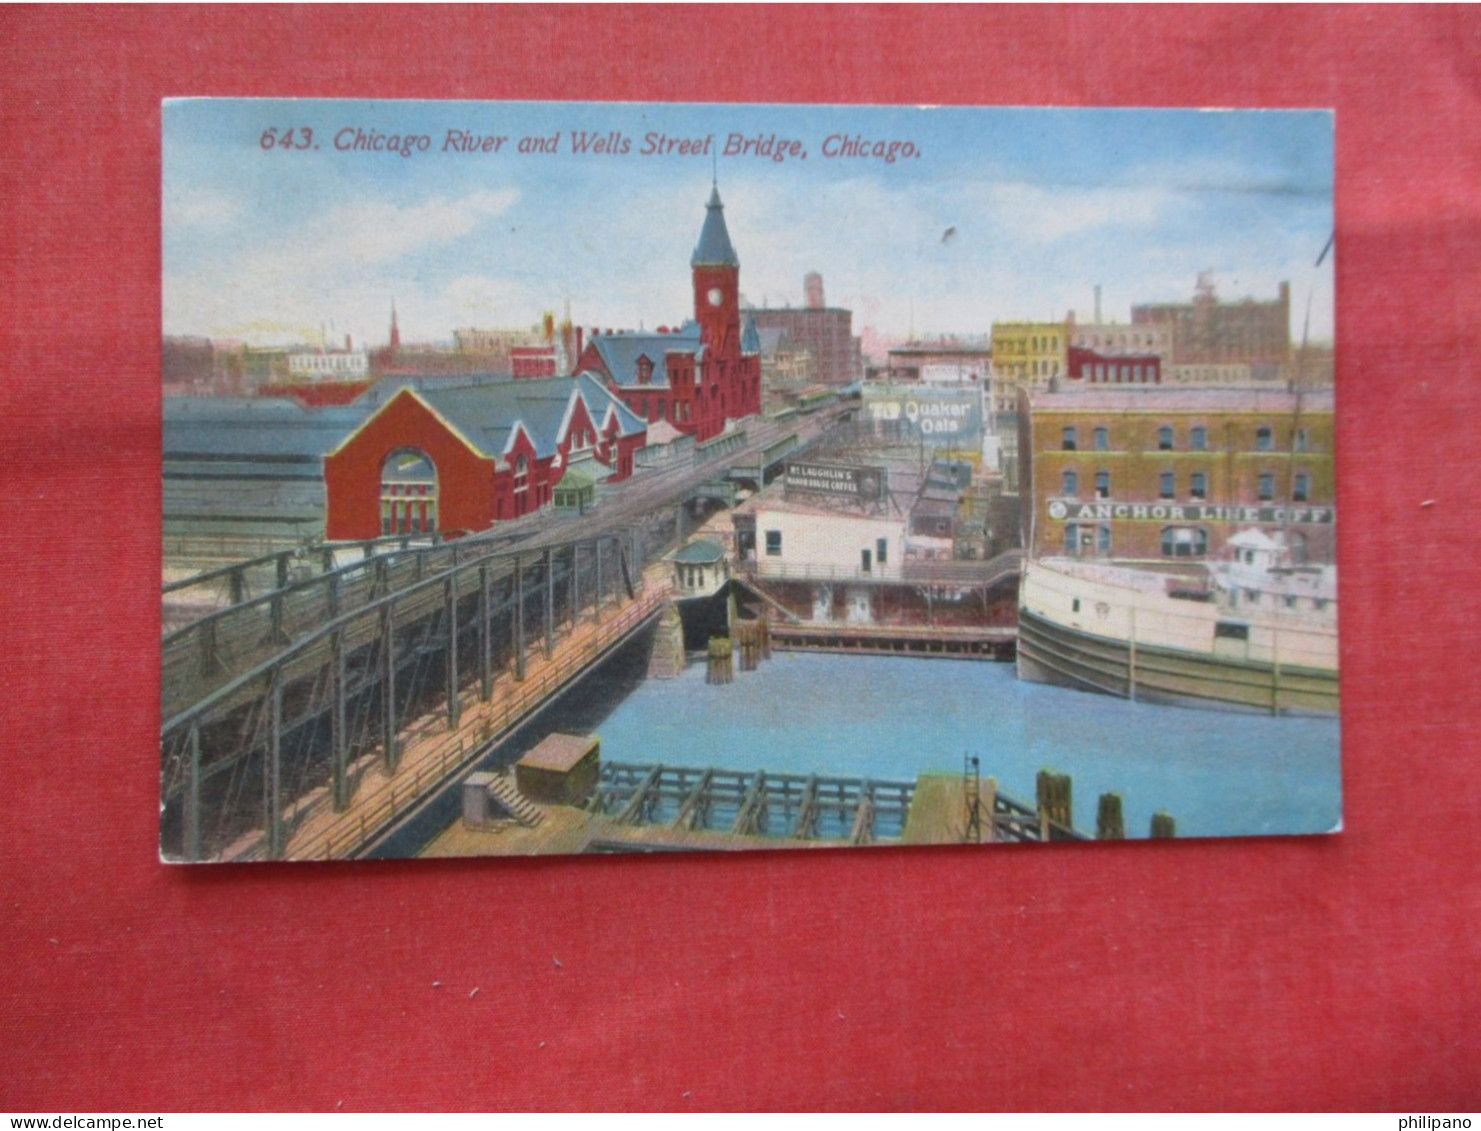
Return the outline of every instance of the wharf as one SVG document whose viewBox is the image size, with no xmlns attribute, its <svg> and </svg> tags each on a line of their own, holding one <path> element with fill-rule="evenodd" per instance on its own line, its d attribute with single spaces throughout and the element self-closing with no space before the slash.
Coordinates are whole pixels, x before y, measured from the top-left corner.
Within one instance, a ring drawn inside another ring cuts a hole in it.
<svg viewBox="0 0 1481 1131">
<path fill-rule="evenodd" d="M 968 783 L 962 776 L 930 772 L 909 783 L 654 766 L 614 764 L 603 767 L 599 796 L 587 808 L 525 801 L 539 823 L 521 824 L 511 818 L 475 829 L 458 820 L 420 851 L 423 857 L 762 850 L 901 845 L 959 844 L 976 839 L 968 834 Z M 981 841 L 1024 842 L 1084 839 L 1083 835 L 1048 821 L 1029 806 L 1002 795 L 988 779 L 980 785 Z M 758 789 L 765 792 L 772 812 L 770 833 L 734 831 L 756 825 L 730 815 L 741 812 Z M 722 816 L 719 821 L 693 820 L 695 801 L 702 798 L 704 810 Z"/>
<path fill-rule="evenodd" d="M 773 647 L 782 650 L 963 659 L 1005 660 L 1013 658 L 1017 630 L 1010 626 L 952 626 L 860 624 L 776 621 L 769 627 Z"/>
</svg>

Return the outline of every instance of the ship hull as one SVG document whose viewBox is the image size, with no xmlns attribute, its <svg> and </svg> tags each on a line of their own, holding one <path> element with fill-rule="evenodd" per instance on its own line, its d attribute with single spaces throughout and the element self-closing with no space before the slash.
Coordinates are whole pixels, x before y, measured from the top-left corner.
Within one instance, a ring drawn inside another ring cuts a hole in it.
<svg viewBox="0 0 1481 1131">
<path fill-rule="evenodd" d="M 1133 645 L 1128 640 L 1091 634 L 1023 609 L 1019 610 L 1017 659 L 1019 677 L 1029 681 L 1059 685 L 1148 702 L 1257 713 L 1330 716 L 1338 713 L 1339 703 L 1336 671 L 1245 661 L 1152 645 Z"/>
</svg>

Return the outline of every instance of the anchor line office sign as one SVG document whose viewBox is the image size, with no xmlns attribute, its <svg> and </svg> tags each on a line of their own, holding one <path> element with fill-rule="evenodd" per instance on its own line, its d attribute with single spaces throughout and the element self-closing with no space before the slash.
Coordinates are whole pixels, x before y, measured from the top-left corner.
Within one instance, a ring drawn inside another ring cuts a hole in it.
<svg viewBox="0 0 1481 1131">
<path fill-rule="evenodd" d="M 1335 522 L 1335 507 L 1298 505 L 1282 506 L 1209 505 L 1164 503 L 1150 504 L 1100 501 L 1084 502 L 1057 498 L 1049 500 L 1047 510 L 1049 518 L 1062 521 L 1128 520 L 1206 522 L 1241 522 L 1259 524 L 1330 524 Z"/>
<path fill-rule="evenodd" d="M 786 467 L 785 485 L 788 491 L 802 491 L 847 497 L 867 501 L 877 501 L 882 497 L 885 473 L 883 468 L 803 462 L 789 462 Z"/>
</svg>

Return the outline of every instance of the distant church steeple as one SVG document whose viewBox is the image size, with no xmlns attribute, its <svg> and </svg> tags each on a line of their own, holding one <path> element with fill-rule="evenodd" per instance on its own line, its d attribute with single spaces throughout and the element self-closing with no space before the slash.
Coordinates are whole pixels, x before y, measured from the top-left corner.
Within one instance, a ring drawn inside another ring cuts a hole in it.
<svg viewBox="0 0 1481 1131">
<path fill-rule="evenodd" d="M 394 353 L 400 347 L 400 339 L 399 328 L 395 304 L 393 298 L 391 306 L 391 315 L 389 345 L 390 350 Z"/>
</svg>

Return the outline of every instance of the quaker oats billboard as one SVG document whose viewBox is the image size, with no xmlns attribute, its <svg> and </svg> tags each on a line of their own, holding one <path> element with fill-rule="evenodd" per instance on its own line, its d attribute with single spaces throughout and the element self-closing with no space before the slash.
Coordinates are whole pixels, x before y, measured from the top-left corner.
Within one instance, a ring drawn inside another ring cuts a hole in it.
<svg viewBox="0 0 1481 1131">
<path fill-rule="evenodd" d="M 980 388 L 929 388 L 887 384 L 865 384 L 863 391 L 864 420 L 896 430 L 913 438 L 919 437 L 932 446 L 977 447 L 981 442 L 984 427 Z"/>
</svg>

